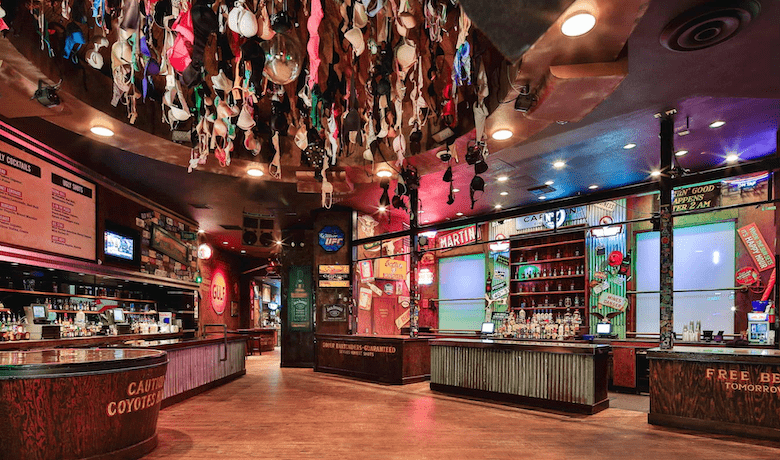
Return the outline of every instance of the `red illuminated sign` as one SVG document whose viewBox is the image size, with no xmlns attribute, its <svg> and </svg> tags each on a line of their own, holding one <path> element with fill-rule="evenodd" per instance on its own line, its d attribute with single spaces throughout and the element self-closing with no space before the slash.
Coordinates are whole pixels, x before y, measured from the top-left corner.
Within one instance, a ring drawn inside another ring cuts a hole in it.
<svg viewBox="0 0 780 460">
<path fill-rule="evenodd" d="M 211 301 L 212 307 L 217 314 L 221 315 L 225 310 L 227 303 L 227 299 L 226 280 L 222 272 L 216 272 L 212 279 L 210 291 L 211 295 Z"/>
</svg>

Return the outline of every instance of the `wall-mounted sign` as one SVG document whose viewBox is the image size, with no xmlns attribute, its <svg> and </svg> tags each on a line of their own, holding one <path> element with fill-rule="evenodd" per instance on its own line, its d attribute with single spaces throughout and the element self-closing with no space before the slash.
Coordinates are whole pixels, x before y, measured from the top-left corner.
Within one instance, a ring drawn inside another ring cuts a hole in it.
<svg viewBox="0 0 780 460">
<path fill-rule="evenodd" d="M 407 324 L 410 320 L 410 309 L 405 309 L 400 316 L 396 317 L 395 324 L 398 329 L 400 329 Z"/>
<path fill-rule="evenodd" d="M 423 265 L 431 265 L 435 263 L 435 256 L 430 252 L 424 254 L 423 255 L 420 259 L 420 264 Z"/>
<path fill-rule="evenodd" d="M 203 243 L 198 247 L 198 251 L 197 254 L 199 259 L 203 260 L 207 260 L 211 258 L 212 254 L 212 249 L 209 244 Z"/>
<path fill-rule="evenodd" d="M 326 226 L 318 232 L 319 245 L 327 252 L 336 252 L 344 246 L 345 240 L 345 234 L 338 226 Z"/>
<path fill-rule="evenodd" d="M 565 227 L 573 225 L 582 224 L 586 223 L 586 206 L 580 206 L 580 207 L 560 209 L 559 210 L 523 216 L 515 219 L 516 230 L 521 231 L 531 231 Z"/>
<path fill-rule="evenodd" d="M 175 260 L 186 264 L 188 261 L 188 246 L 182 242 L 172 234 L 161 227 L 153 224 L 150 247 L 169 256 Z"/>
<path fill-rule="evenodd" d="M 749 225 L 739 228 L 737 232 L 755 263 L 759 271 L 765 271 L 775 266 L 774 257 L 760 231 L 754 222 Z"/>
<path fill-rule="evenodd" d="M 48 160 L 0 141 L 0 240 L 5 244 L 10 244 L 67 256 L 92 260 L 96 260 L 96 184 L 66 171 Z"/>
<path fill-rule="evenodd" d="M 434 280 L 434 275 L 432 270 L 428 268 L 421 268 L 418 272 L 418 285 L 431 285 Z"/>
<path fill-rule="evenodd" d="M 289 273 L 289 307 L 288 312 L 291 329 L 299 330 L 310 331 L 312 318 L 311 311 L 312 302 L 311 287 L 311 266 L 291 266 Z"/>
<path fill-rule="evenodd" d="M 408 271 L 407 266 L 407 262 L 403 260 L 387 258 L 381 258 L 376 260 L 377 265 L 376 270 L 376 278 L 381 279 L 400 280 L 404 280 Z"/>
<path fill-rule="evenodd" d="M 347 265 L 318 265 L 319 279 L 318 286 L 322 288 L 331 288 L 350 287 L 349 266 Z"/>
<path fill-rule="evenodd" d="M 759 281 L 760 275 L 757 269 L 749 266 L 741 269 L 736 273 L 735 277 L 736 283 L 740 285 L 749 286 L 753 285 Z"/>
<path fill-rule="evenodd" d="M 437 248 L 450 248 L 476 242 L 478 237 L 476 224 L 468 227 L 461 228 L 450 232 L 437 235 Z"/>
<path fill-rule="evenodd" d="M 628 302 L 627 298 L 606 292 L 602 292 L 598 298 L 598 302 L 599 306 L 611 308 L 620 311 L 624 311 L 627 306 Z"/>
<path fill-rule="evenodd" d="M 323 305 L 323 321 L 328 322 L 341 322 L 346 321 L 347 317 L 347 311 L 344 305 L 333 304 L 335 305 Z"/>
<path fill-rule="evenodd" d="M 222 271 L 216 271 L 213 276 L 210 287 L 211 304 L 213 309 L 218 315 L 222 315 L 227 305 L 227 283 L 224 275 Z"/>
<path fill-rule="evenodd" d="M 359 309 L 364 310 L 371 310 L 372 298 L 373 298 L 371 288 L 361 287 L 359 291 L 358 304 Z"/>
<path fill-rule="evenodd" d="M 699 209 L 707 209 L 719 206 L 720 190 L 720 184 L 714 183 L 712 184 L 694 186 L 677 189 L 673 191 L 673 212 L 681 212 Z"/>
<path fill-rule="evenodd" d="M 501 252 L 508 251 L 510 244 L 508 240 L 502 240 L 506 237 L 500 233 L 496 235 L 495 239 L 502 241 L 497 241 L 490 244 L 489 248 L 491 252 Z"/>
</svg>

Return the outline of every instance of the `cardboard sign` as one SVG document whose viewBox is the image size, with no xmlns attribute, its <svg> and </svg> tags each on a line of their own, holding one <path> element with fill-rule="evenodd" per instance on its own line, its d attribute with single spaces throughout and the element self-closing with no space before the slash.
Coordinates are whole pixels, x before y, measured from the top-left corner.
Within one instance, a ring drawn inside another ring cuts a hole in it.
<svg viewBox="0 0 780 460">
<path fill-rule="evenodd" d="M 359 309 L 364 310 L 371 311 L 372 296 L 372 292 L 370 288 L 361 287 L 359 291 L 359 298 L 358 305 Z"/>
<path fill-rule="evenodd" d="M 598 304 L 601 306 L 611 308 L 620 311 L 624 311 L 627 306 L 628 302 L 627 298 L 606 292 L 602 292 L 598 300 Z"/>
<path fill-rule="evenodd" d="M 758 282 L 760 278 L 760 275 L 757 269 L 753 267 L 744 267 L 737 272 L 735 276 L 736 283 L 740 285 L 749 286 L 754 284 Z"/>
<path fill-rule="evenodd" d="M 397 328 L 400 329 L 409 322 L 410 318 L 410 309 L 407 308 L 397 319 L 396 317 L 395 323 Z"/>
<path fill-rule="evenodd" d="M 408 269 L 406 261 L 397 259 L 385 258 L 381 258 L 376 260 L 377 265 L 375 278 L 394 280 L 405 280 Z"/>
<path fill-rule="evenodd" d="M 372 281 L 374 278 L 374 274 L 373 265 L 372 261 L 368 260 L 364 260 L 359 263 L 359 270 L 360 276 L 362 281 Z"/>
<path fill-rule="evenodd" d="M 349 265 L 319 265 L 319 280 L 318 284 L 320 288 L 350 287 L 349 269 Z"/>
<path fill-rule="evenodd" d="M 748 225 L 740 228 L 737 231 L 741 239 L 755 263 L 759 271 L 764 271 L 775 267 L 774 257 L 761 233 L 754 222 Z"/>
</svg>

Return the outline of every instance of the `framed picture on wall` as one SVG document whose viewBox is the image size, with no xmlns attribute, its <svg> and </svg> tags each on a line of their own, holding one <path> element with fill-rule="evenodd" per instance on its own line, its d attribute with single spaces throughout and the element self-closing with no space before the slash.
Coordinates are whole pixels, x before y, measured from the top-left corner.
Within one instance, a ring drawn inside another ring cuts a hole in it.
<svg viewBox="0 0 780 460">
<path fill-rule="evenodd" d="M 232 301 L 231 300 L 230 307 L 230 313 L 231 317 L 237 317 L 238 315 L 238 302 Z"/>
<path fill-rule="evenodd" d="M 153 224 L 150 245 L 154 249 L 166 255 L 177 261 L 185 264 L 187 263 L 188 249 L 186 245 L 175 236 L 161 227 Z"/>
<path fill-rule="evenodd" d="M 262 286 L 262 301 L 266 303 L 271 302 L 271 286 L 264 284 Z"/>
</svg>

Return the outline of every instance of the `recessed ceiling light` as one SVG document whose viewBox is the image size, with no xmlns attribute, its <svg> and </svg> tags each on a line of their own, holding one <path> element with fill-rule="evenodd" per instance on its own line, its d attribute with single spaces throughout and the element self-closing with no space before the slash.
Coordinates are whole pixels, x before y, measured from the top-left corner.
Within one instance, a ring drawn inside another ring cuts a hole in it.
<svg viewBox="0 0 780 460">
<path fill-rule="evenodd" d="M 425 211 L 421 209 L 417 212 L 420 214 L 424 213 Z"/>
<path fill-rule="evenodd" d="M 729 162 L 735 162 L 739 160 L 739 156 L 736 154 L 730 154 L 726 156 L 726 161 Z"/>
<path fill-rule="evenodd" d="M 565 162 L 561 160 L 560 160 L 553 162 L 553 167 L 557 169 L 560 169 L 564 167 L 565 166 Z"/>
<path fill-rule="evenodd" d="M 502 205 L 501 204 L 497 204 L 496 206 L 495 204 L 495 209 L 501 209 L 502 207 Z"/>
<path fill-rule="evenodd" d="M 628 143 L 623 146 L 623 149 L 632 149 L 636 147 L 638 145 L 634 143 Z"/>
<path fill-rule="evenodd" d="M 453 188 L 453 190 L 451 190 L 455 193 L 458 193 L 460 190 L 457 188 Z"/>
<path fill-rule="evenodd" d="M 580 12 L 571 16 L 562 23 L 561 32 L 566 36 L 571 37 L 575 37 L 583 35 L 593 29 L 596 23 L 596 19 L 594 15 L 584 12 Z"/>
<path fill-rule="evenodd" d="M 378 209 L 379 212 L 384 212 L 386 211 L 386 207 L 384 206 L 379 206 Z"/>
<path fill-rule="evenodd" d="M 546 200 L 547 197 L 544 195 L 542 195 L 538 197 L 540 200 Z"/>
<path fill-rule="evenodd" d="M 504 182 L 508 180 L 508 176 L 499 176 L 497 179 L 497 181 L 502 182 Z"/>
<path fill-rule="evenodd" d="M 456 216 L 461 217 L 459 216 L 463 216 L 463 213 L 462 212 L 458 212 L 457 211 Z"/>
<path fill-rule="evenodd" d="M 282 241 L 281 240 L 277 240 L 276 243 L 278 245 L 282 245 Z"/>
<path fill-rule="evenodd" d="M 198 232 L 200 234 L 204 234 L 205 232 L 205 230 L 201 229 L 199 229 Z"/>
<path fill-rule="evenodd" d="M 717 120 L 709 124 L 709 127 L 712 128 L 718 128 L 723 126 L 726 122 L 721 120 Z"/>
<path fill-rule="evenodd" d="M 381 178 L 388 178 L 392 176 L 392 171 L 387 169 L 384 169 L 377 171 L 376 175 Z"/>
<path fill-rule="evenodd" d="M 240 251 L 242 254 L 245 254 L 247 251 L 243 249 Z"/>
<path fill-rule="evenodd" d="M 554 181 L 550 180 L 549 180 L 545 182 L 545 185 L 550 186 L 554 184 Z"/>
<path fill-rule="evenodd" d="M 255 177 L 260 177 L 264 175 L 263 171 L 257 168 L 251 168 L 247 170 L 247 174 L 250 176 Z"/>
<path fill-rule="evenodd" d="M 499 195 L 503 196 L 507 196 L 509 193 L 507 191 L 503 191 L 499 193 L 501 194 Z"/>
<path fill-rule="evenodd" d="M 661 172 L 658 170 L 653 170 L 650 175 L 653 177 L 657 177 L 661 175 Z"/>
<path fill-rule="evenodd" d="M 111 129 L 101 126 L 94 126 L 90 128 L 90 130 L 93 134 L 103 137 L 111 137 L 115 134 L 114 133 Z"/>
<path fill-rule="evenodd" d="M 226 241 L 223 241 L 222 243 L 223 245 L 227 245 L 230 244 Z"/>
<path fill-rule="evenodd" d="M 594 190 L 598 188 L 599 186 L 595 184 L 593 184 L 589 186 L 589 189 Z"/>
<path fill-rule="evenodd" d="M 677 150 L 679 151 L 675 152 L 675 156 L 681 157 L 682 156 L 686 155 L 688 152 L 688 150 L 681 149 L 683 150 Z"/>
<path fill-rule="evenodd" d="M 429 223 L 429 220 L 427 219 L 423 221 L 425 222 L 423 223 Z"/>
<path fill-rule="evenodd" d="M 506 140 L 512 137 L 514 133 L 510 130 L 506 129 L 501 129 L 496 131 L 492 134 L 492 138 L 495 140 L 500 140 L 498 141 Z"/>
</svg>

